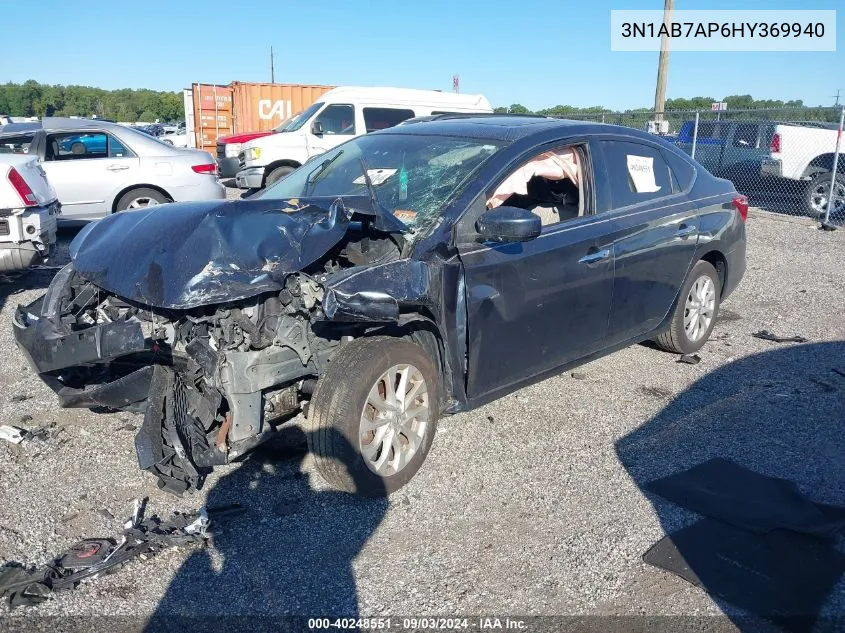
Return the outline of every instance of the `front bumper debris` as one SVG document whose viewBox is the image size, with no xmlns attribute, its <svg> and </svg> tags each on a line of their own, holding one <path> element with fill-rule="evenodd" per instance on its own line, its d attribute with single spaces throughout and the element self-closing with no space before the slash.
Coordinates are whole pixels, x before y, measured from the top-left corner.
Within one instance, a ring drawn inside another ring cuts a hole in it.
<svg viewBox="0 0 845 633">
<path fill-rule="evenodd" d="M 40 374 L 70 367 L 94 363 L 106 362 L 131 353 L 144 351 L 146 347 L 143 333 L 138 323 L 114 322 L 91 327 L 78 331 L 71 331 L 60 319 L 41 316 L 43 297 L 30 305 L 18 308 L 13 318 L 13 329 L 17 344 L 35 371 Z"/>
<path fill-rule="evenodd" d="M 247 189 L 255 189 L 263 187 L 264 175 L 264 167 L 254 167 L 240 170 L 235 177 L 238 188 Z"/>
</svg>

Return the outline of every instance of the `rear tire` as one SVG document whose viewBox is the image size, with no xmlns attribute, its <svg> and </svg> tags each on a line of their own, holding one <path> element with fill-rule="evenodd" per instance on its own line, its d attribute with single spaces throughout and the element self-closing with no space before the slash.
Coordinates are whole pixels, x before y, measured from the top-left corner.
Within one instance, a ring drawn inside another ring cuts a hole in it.
<svg viewBox="0 0 845 633">
<path fill-rule="evenodd" d="M 137 188 L 129 191 L 121 197 L 116 206 L 116 211 L 120 211 L 138 209 L 165 203 L 171 201 L 163 194 L 156 190 L 148 188 Z"/>
<path fill-rule="evenodd" d="M 668 329 L 653 340 L 663 350 L 676 353 L 688 354 L 699 350 L 709 338 L 716 321 L 720 305 L 721 283 L 719 276 L 713 265 L 701 259 L 693 266 L 681 291 Z"/>
<path fill-rule="evenodd" d="M 266 178 L 265 186 L 269 186 L 284 178 L 295 170 L 295 168 L 288 166 L 282 166 L 274 169 L 270 172 Z"/>
<path fill-rule="evenodd" d="M 315 458 L 317 469 L 326 481 L 336 489 L 369 497 L 382 497 L 398 490 L 416 474 L 429 452 L 438 420 L 438 373 L 433 362 L 420 346 L 403 339 L 382 336 L 354 340 L 338 349 L 317 385 L 309 406 L 309 447 Z M 385 376 L 390 376 L 391 388 Z"/>
<path fill-rule="evenodd" d="M 806 185 L 804 204 L 805 210 L 808 215 L 815 218 L 824 218 L 829 202 L 831 179 L 831 172 L 823 172 L 814 176 Z M 830 209 L 830 219 L 845 216 L 845 174 L 839 173 L 836 176 L 835 194 L 838 202 Z"/>
</svg>

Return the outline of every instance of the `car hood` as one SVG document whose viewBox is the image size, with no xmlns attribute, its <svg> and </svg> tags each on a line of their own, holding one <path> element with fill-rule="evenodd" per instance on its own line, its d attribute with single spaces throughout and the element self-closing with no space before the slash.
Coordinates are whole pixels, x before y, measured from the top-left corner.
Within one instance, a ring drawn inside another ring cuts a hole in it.
<svg viewBox="0 0 845 633">
<path fill-rule="evenodd" d="M 124 299 L 159 308 L 186 309 L 243 299 L 266 292 L 281 290 L 286 276 L 313 263 L 340 241 L 357 215 L 367 217 L 375 230 L 390 233 L 407 231 L 404 224 L 364 196 L 345 196 L 278 200 L 255 199 L 226 202 L 197 202 L 175 203 L 115 214 L 86 226 L 71 243 L 70 252 L 74 269 L 93 284 Z"/>
<path fill-rule="evenodd" d="M 271 135 L 275 133 L 275 132 L 271 130 L 269 131 L 257 131 L 241 133 L 218 137 L 217 144 L 225 144 L 244 143 L 259 138 Z"/>
</svg>

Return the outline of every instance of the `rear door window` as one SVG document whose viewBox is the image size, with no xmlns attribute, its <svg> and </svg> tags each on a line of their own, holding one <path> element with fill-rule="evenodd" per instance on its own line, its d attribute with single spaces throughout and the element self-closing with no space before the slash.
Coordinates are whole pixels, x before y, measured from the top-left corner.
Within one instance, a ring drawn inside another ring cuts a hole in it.
<svg viewBox="0 0 845 633">
<path fill-rule="evenodd" d="M 698 143 L 710 144 L 722 142 L 724 138 L 726 129 L 726 125 L 722 122 L 710 121 L 705 121 L 703 122 L 699 122 L 696 138 Z"/>
<path fill-rule="evenodd" d="M 397 125 L 403 121 L 411 118 L 415 116 L 414 110 L 404 109 L 380 107 L 363 107 L 363 116 L 367 133 L 381 129 L 385 129 Z"/>
<path fill-rule="evenodd" d="M 134 157 L 135 155 L 131 150 L 115 137 L 111 135 L 108 135 L 108 156 L 111 158 L 121 158 Z"/>
<path fill-rule="evenodd" d="M 25 134 L 0 138 L 0 153 L 11 154 L 27 154 L 34 139 L 34 133 L 30 134 Z"/>
<path fill-rule="evenodd" d="M 664 151 L 663 154 L 669 166 L 672 175 L 673 189 L 677 192 L 685 191 L 689 189 L 695 177 L 695 167 L 687 161 L 670 151 Z"/>
<path fill-rule="evenodd" d="M 648 145 L 625 141 L 607 141 L 601 141 L 610 188 L 612 210 L 664 197 L 675 193 L 669 168 L 660 150 Z"/>
<path fill-rule="evenodd" d="M 108 157 L 108 136 L 102 132 L 66 132 L 62 133 L 48 134 L 45 153 L 45 160 L 50 161 L 76 160 Z"/>
<path fill-rule="evenodd" d="M 759 125 L 755 123 L 743 123 L 737 125 L 734 135 L 732 143 L 734 147 L 747 148 L 759 148 Z"/>
</svg>

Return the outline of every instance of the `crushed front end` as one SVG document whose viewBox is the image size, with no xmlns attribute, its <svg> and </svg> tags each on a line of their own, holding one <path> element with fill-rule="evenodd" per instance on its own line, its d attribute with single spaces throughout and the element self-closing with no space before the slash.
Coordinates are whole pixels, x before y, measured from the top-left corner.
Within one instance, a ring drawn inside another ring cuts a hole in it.
<svg viewBox="0 0 845 633">
<path fill-rule="evenodd" d="M 70 265 L 60 271 L 42 299 L 18 310 L 13 321 L 16 340 L 32 366 L 56 393 L 62 407 L 95 407 L 143 413 L 144 419 L 135 442 L 140 467 L 158 476 L 160 488 L 178 494 L 200 485 L 204 472 L 214 465 L 227 463 L 260 443 L 307 398 L 319 370 L 341 338 L 343 329 L 332 328 L 326 337 L 317 336 L 310 316 L 323 292 L 319 284 L 302 275 L 290 275 L 281 292 L 269 293 L 230 305 L 218 305 L 186 310 L 166 310 L 137 304 L 108 293 L 82 278 Z"/>
</svg>

